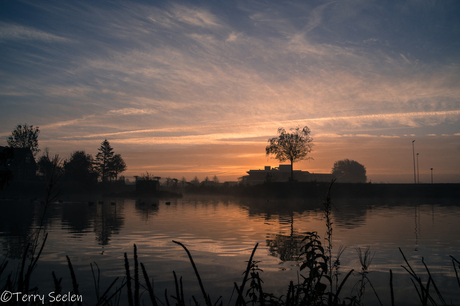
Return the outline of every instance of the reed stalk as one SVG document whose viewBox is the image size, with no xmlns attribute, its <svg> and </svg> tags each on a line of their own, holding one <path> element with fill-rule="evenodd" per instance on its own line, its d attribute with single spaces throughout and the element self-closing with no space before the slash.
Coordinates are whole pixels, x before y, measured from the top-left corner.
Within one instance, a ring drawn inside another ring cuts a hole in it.
<svg viewBox="0 0 460 306">
<path fill-rule="evenodd" d="M 73 267 L 70 259 L 66 254 L 66 257 L 71 276 L 73 289 L 75 294 L 78 295 L 80 295 L 79 291 L 79 287 Z M 80 299 L 78 299 L 76 303 L 80 306 L 82 306 L 82 303 Z"/>
<path fill-rule="evenodd" d="M 390 291 L 391 301 L 391 305 L 394 306 L 394 297 L 393 280 L 393 274 L 391 269 L 389 270 L 390 274 Z"/>
<path fill-rule="evenodd" d="M 209 295 L 207 294 L 202 282 L 202 281 L 197 268 L 192 257 L 192 256 L 187 248 L 181 243 L 173 240 L 173 242 L 181 246 L 186 252 L 188 256 L 194 270 L 196 276 L 199 283 L 202 294 L 204 299 L 207 306 L 212 306 L 212 304 Z"/>
<path fill-rule="evenodd" d="M 62 281 L 62 277 L 58 279 L 57 278 L 54 271 L 53 270 L 52 274 L 54 285 L 54 291 L 56 295 L 61 294 L 62 290 L 62 284 L 61 286 Z M 62 301 L 61 301 L 56 305 L 62 305 Z"/>
<path fill-rule="evenodd" d="M 98 263 L 94 263 L 97 269 L 97 280 L 96 278 L 93 267 L 92 262 L 90 265 L 93 279 L 93 283 L 95 287 L 95 291 L 97 300 L 99 301 L 100 299 L 99 293 L 100 277 L 100 270 L 97 264 Z"/>
<path fill-rule="evenodd" d="M 134 302 L 133 301 L 133 296 L 131 284 L 131 278 L 129 266 L 129 262 L 127 257 L 127 253 L 124 253 L 125 264 L 125 268 L 126 278 L 127 288 L 128 302 L 130 306 L 133 306 Z"/>
<path fill-rule="evenodd" d="M 153 278 L 151 283 L 147 273 L 147 272 L 143 263 L 140 264 L 141 266 L 145 282 L 147 286 L 148 293 L 149 293 L 150 300 L 153 306 L 158 306 L 157 303 L 156 298 L 154 294 L 153 285 Z"/>
<path fill-rule="evenodd" d="M 92 264 L 90 264 L 95 290 L 96 298 L 96 306 L 103 305 L 107 304 L 111 299 L 112 297 L 109 298 L 107 295 L 108 295 L 110 291 L 117 281 L 118 281 L 119 277 L 116 277 L 108 287 L 103 293 L 104 294 L 100 295 L 100 290 L 101 272 L 99 266 L 94 262 L 95 266 L 97 270 L 97 274 L 95 274 L 94 269 Z"/>
<path fill-rule="evenodd" d="M 182 278 L 182 276 L 178 282 L 178 280 L 175 271 L 173 271 L 174 280 L 175 282 L 176 296 L 172 296 L 175 300 L 176 298 L 177 304 L 175 305 L 181 306 L 185 306 L 185 303 L 183 289 Z"/>
<path fill-rule="evenodd" d="M 411 277 L 411 280 L 413 284 L 421 303 L 423 306 L 428 305 L 428 301 L 433 305 L 438 305 L 434 298 L 430 293 L 430 287 L 431 285 L 434 289 L 438 298 L 442 305 L 447 305 L 434 280 L 429 269 L 425 263 L 422 256 L 422 262 L 428 275 L 428 280 L 425 286 L 422 280 L 417 274 L 412 267 L 408 261 L 400 247 L 399 250 L 402 255 L 407 267 L 401 265 L 402 268 L 408 272 Z"/>
<path fill-rule="evenodd" d="M 243 297 L 244 288 L 246 284 L 251 268 L 252 263 L 253 265 L 253 260 L 255 252 L 258 246 L 258 242 L 253 249 L 249 259 L 248 262 L 246 269 L 244 273 L 244 277 L 242 283 L 239 288 L 237 286 L 235 282 L 235 286 L 237 290 L 238 295 L 236 303 L 237 306 L 246 304 Z"/>
<path fill-rule="evenodd" d="M 134 290 L 134 304 L 135 306 L 139 306 L 139 290 L 140 286 L 139 279 L 139 266 L 138 262 L 137 247 L 135 243 L 133 247 L 134 249 L 134 281 L 135 285 Z"/>
<path fill-rule="evenodd" d="M 460 288 L 460 280 L 456 264 L 458 265 L 458 268 L 460 268 L 460 261 L 456 260 L 453 256 L 450 256 L 452 260 L 452 262 L 454 269 L 457 281 L 457 282 Z"/>
</svg>

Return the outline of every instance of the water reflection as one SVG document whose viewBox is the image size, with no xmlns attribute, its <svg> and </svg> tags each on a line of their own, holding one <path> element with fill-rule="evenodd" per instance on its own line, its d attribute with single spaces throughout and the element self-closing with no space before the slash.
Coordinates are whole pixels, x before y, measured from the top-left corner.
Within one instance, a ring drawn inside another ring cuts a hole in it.
<svg viewBox="0 0 460 306">
<path fill-rule="evenodd" d="M 174 199 L 168 202 L 157 198 L 135 199 L 99 199 L 88 201 L 54 203 L 48 209 L 47 213 L 43 215 L 44 205 L 35 201 L 1 200 L 0 229 L 4 251 L 12 258 L 19 258 L 33 228 L 43 222 L 44 231 L 56 230 L 56 226 L 66 230 L 75 239 L 93 232 L 98 245 L 109 245 L 114 236 L 119 235 L 125 226 L 125 218 L 132 218 L 131 213 L 125 213 L 125 207 L 133 207 L 136 216 L 146 224 L 155 223 L 155 219 L 173 218 L 169 213 L 174 209 L 177 214 L 187 214 L 183 207 L 193 207 L 195 213 L 202 209 L 213 209 L 212 217 L 216 220 L 226 215 L 227 220 L 234 220 L 228 214 L 235 214 L 235 208 L 239 208 L 238 215 L 239 222 L 222 220 L 230 230 L 233 226 L 235 233 L 240 226 L 251 226 L 251 223 L 262 221 L 264 225 L 258 225 L 257 231 L 263 230 L 269 253 L 283 261 L 290 261 L 298 254 L 300 242 L 306 231 L 317 231 L 321 234 L 321 226 L 323 226 L 322 205 L 321 200 L 311 201 L 300 200 L 280 201 L 253 199 L 245 199 L 205 197 L 197 198 Z M 432 203 L 428 204 L 422 199 L 360 199 L 334 199 L 333 204 L 333 227 L 338 231 L 356 232 L 359 228 L 374 227 L 368 221 L 373 218 L 387 222 L 395 221 L 410 209 L 413 222 L 395 223 L 393 227 L 400 228 L 402 232 L 411 233 L 415 251 L 419 248 L 420 240 L 428 233 L 440 230 L 440 215 L 445 210 L 458 204 L 454 199 L 437 200 L 436 204 Z M 195 223 L 204 226 L 216 226 L 207 220 L 203 220 L 210 211 L 196 214 L 197 220 L 181 221 L 181 227 Z M 421 210 L 429 206 L 429 214 Z M 430 222 L 422 221 L 428 217 Z M 380 227 L 376 227 L 373 231 L 377 231 Z M 221 232 L 214 230 L 214 234 Z"/>
<path fill-rule="evenodd" d="M 298 261 L 301 253 L 302 241 L 306 234 L 307 233 L 299 233 L 294 230 L 294 218 L 291 213 L 290 222 L 290 232 L 288 235 L 284 234 L 270 234 L 268 239 L 266 241 L 268 249 L 269 255 L 279 258 L 282 262 L 291 261 Z"/>
<path fill-rule="evenodd" d="M 96 215 L 94 219 L 94 230 L 98 244 L 103 246 L 108 244 L 112 235 L 117 235 L 124 224 L 123 208 L 124 208 L 122 201 L 112 201 L 108 204 L 105 200 L 104 202 L 96 206 Z"/>
<path fill-rule="evenodd" d="M 67 229 L 71 233 L 77 234 L 76 237 L 78 237 L 78 234 L 85 233 L 89 231 L 93 224 L 93 220 L 95 220 L 97 215 L 97 208 L 94 204 L 88 205 L 84 205 L 84 203 L 74 202 L 76 203 L 68 203 L 62 206 L 62 217 L 61 219 L 63 227 Z"/>
<path fill-rule="evenodd" d="M 119 234 L 120 230 L 124 226 L 123 204 L 123 200 L 114 201 L 80 202 L 60 202 L 54 203 L 47 207 L 43 204 L 35 201 L 15 200 L 9 201 L 0 201 L 3 214 L 0 214 L 0 230 L 2 238 L 2 243 L 8 257 L 13 258 L 18 258 L 22 257 L 23 249 L 28 242 L 32 232 L 42 224 L 42 228 L 46 232 L 50 230 L 55 231 L 57 226 L 72 234 L 72 238 L 77 238 L 92 231 L 95 233 L 95 239 L 99 245 L 107 245 L 110 241 L 112 236 Z"/>
<path fill-rule="evenodd" d="M 372 204 L 368 199 L 337 199 L 332 202 L 332 211 L 334 218 L 334 222 L 335 226 L 341 227 L 349 229 L 355 228 L 365 224 L 366 219 L 366 215 Z"/>
<path fill-rule="evenodd" d="M 0 230 L 4 252 L 10 258 L 21 258 L 24 251 L 25 247 L 29 240 L 28 238 L 31 233 L 31 228 L 34 221 L 35 211 L 35 203 L 28 201 L 19 201 L 6 200 L 0 201 L 1 212 L 0 216 Z"/>
<path fill-rule="evenodd" d="M 149 198 L 145 199 L 139 199 L 135 201 L 135 208 L 137 212 L 141 217 L 142 221 L 149 221 L 149 216 L 150 218 L 157 215 L 158 215 L 159 210 L 158 206 L 159 200 L 158 198 Z"/>
<path fill-rule="evenodd" d="M 311 201 L 299 200 L 263 200 L 209 197 L 195 197 L 169 200 L 150 198 L 141 199 L 103 198 L 87 201 L 67 201 L 52 204 L 44 219 L 45 230 L 51 232 L 41 261 L 46 268 L 65 263 L 65 255 L 72 255 L 72 260 L 82 263 L 77 272 L 82 282 L 92 282 L 91 274 L 86 274 L 89 263 L 96 261 L 103 268 L 105 264 L 110 276 L 123 276 L 123 265 L 120 260 L 124 252 L 132 252 L 133 243 L 137 245 L 147 270 L 155 276 L 161 289 L 165 287 L 172 269 L 194 280 L 188 260 L 182 250 L 172 243 L 174 239 L 185 244 L 193 254 L 202 275 L 212 284 L 218 283 L 222 287 L 228 279 L 230 289 L 239 277 L 255 243 L 259 242 L 259 248 L 256 254 L 268 285 L 270 277 L 274 277 L 273 286 L 279 286 L 280 282 L 296 277 L 293 266 L 300 254 L 301 242 L 307 232 L 317 231 L 323 239 L 326 231 L 323 216 L 321 199 Z M 457 199 L 438 199 L 432 202 L 421 199 L 400 199 L 345 198 L 333 200 L 333 244 L 346 246 L 351 251 L 342 257 L 343 270 L 356 269 L 357 258 L 353 248 L 370 245 L 376 253 L 372 267 L 382 273 L 387 273 L 390 268 L 396 273 L 402 263 L 398 248 L 402 247 L 409 259 L 418 262 L 422 255 L 430 261 L 430 266 L 439 275 L 450 276 L 448 254 L 460 259 L 460 239 L 457 234 L 460 229 L 460 213 Z M 0 236 L 3 248 L 2 256 L 19 259 L 30 236 L 40 222 L 43 205 L 37 202 L 16 201 L 1 201 Z M 100 245 L 104 250 L 101 257 Z"/>
</svg>

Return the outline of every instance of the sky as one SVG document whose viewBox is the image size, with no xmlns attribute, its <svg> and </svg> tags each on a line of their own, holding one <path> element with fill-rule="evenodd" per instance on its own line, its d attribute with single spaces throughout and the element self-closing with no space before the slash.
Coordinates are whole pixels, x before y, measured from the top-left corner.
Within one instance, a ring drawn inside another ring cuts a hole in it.
<svg viewBox="0 0 460 306">
<path fill-rule="evenodd" d="M 127 165 L 126 177 L 149 173 L 156 176 L 191 179 L 217 176 L 220 181 L 235 181 L 249 170 L 280 165 L 279 161 L 264 154 L 269 138 L 276 137 L 278 128 L 310 127 L 314 145 L 310 160 L 297 162 L 293 169 L 329 174 L 335 161 L 347 158 L 364 164 L 370 182 L 410 183 L 414 181 L 414 153 L 418 153 L 420 183 L 430 183 L 432 169 L 435 183 L 460 183 L 460 0 L 373 1 L 369 0 L 309 1 L 0 1 L 0 145 L 6 145 L 6 140 L 18 123 L 40 127 L 39 146 L 41 155 L 46 148 L 65 159 L 74 151 L 82 150 L 94 156 L 104 139 L 108 140 L 116 153 L 121 154 Z"/>
</svg>

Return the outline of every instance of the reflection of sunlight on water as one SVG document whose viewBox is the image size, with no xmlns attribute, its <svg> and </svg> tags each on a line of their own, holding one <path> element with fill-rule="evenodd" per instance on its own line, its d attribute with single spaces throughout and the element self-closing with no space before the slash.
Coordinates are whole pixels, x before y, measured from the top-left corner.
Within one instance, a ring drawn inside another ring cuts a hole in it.
<svg viewBox="0 0 460 306">
<path fill-rule="evenodd" d="M 173 270 L 193 282 L 194 275 L 185 252 L 171 240 L 179 241 L 187 246 L 208 286 L 216 286 L 216 292 L 229 296 L 234 282 L 239 282 L 247 261 L 256 243 L 260 243 L 255 258 L 264 272 L 262 276 L 268 291 L 285 293 L 289 281 L 297 279 L 298 264 L 295 260 L 300 254 L 300 242 L 306 232 L 317 231 L 323 239 L 326 230 L 319 202 L 293 201 L 255 201 L 230 198 L 224 199 L 208 197 L 175 199 L 168 205 L 157 199 L 145 199 L 141 202 L 134 199 L 104 199 L 104 204 L 70 203 L 56 203 L 45 221 L 49 237 L 41 259 L 36 281 L 52 286 L 48 271 L 55 270 L 63 277 L 67 275 L 65 255 L 69 255 L 74 264 L 79 281 L 83 283 L 92 282 L 89 264 L 96 261 L 105 277 L 124 276 L 123 257 L 124 251 L 132 258 L 134 244 L 138 246 L 139 261 L 144 263 L 158 288 L 171 287 Z M 401 248 L 416 271 L 423 271 L 422 256 L 436 278 L 455 277 L 448 254 L 460 259 L 460 239 L 457 234 L 460 228 L 460 213 L 457 206 L 450 203 L 432 204 L 420 204 L 416 201 L 392 200 L 339 200 L 334 203 L 333 216 L 333 254 L 342 246 L 347 247 L 341 258 L 341 272 L 345 273 L 352 269 L 360 269 L 355 248 L 369 246 L 375 255 L 370 268 L 374 275 L 387 274 L 390 268 L 400 280 L 408 274 L 401 268 L 403 260 L 397 247 Z M 27 204 L 28 210 L 22 214 L 20 209 L 7 206 L 8 218 L 4 213 L 0 217 L 0 237 L 3 247 L 2 254 L 18 248 L 18 255 L 24 241 L 17 238 L 26 236 L 36 224 L 36 218 L 29 211 L 39 212 L 39 206 Z M 16 222 L 20 224 L 20 228 L 15 227 Z"/>
</svg>

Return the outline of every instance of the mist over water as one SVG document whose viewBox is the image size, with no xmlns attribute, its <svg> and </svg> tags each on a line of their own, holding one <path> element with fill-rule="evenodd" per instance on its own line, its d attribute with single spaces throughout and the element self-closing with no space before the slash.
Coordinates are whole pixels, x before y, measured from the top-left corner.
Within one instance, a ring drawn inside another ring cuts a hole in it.
<svg viewBox="0 0 460 306">
<path fill-rule="evenodd" d="M 166 287 L 171 295 L 174 290 L 174 279 L 172 271 L 183 278 L 186 300 L 201 296 L 192 267 L 184 250 L 171 240 L 182 242 L 192 254 L 205 286 L 213 301 L 222 295 L 225 304 L 236 299 L 236 292 L 232 297 L 233 282 L 241 283 L 242 275 L 255 244 L 259 243 L 254 259 L 258 260 L 265 291 L 280 295 L 285 294 L 290 280 L 297 282 L 299 269 L 298 259 L 302 240 L 307 232 L 317 231 L 323 239 L 326 232 L 321 199 L 299 200 L 282 200 L 221 197 L 187 197 L 178 199 L 134 198 L 93 198 L 67 199 L 53 204 L 44 219 L 45 230 L 49 235 L 37 269 L 33 275 L 32 286 L 39 285 L 40 291 L 45 293 L 53 289 L 51 270 L 63 279 L 64 291 L 72 289 L 65 255 L 70 256 L 84 301 L 94 301 L 94 288 L 90 266 L 96 262 L 102 273 L 102 287 L 106 288 L 116 276 L 124 277 L 124 252 L 133 261 L 133 244 L 137 244 L 139 259 L 155 282 L 155 293 L 162 298 Z M 369 276 L 382 301 L 389 301 L 389 268 L 394 274 L 396 301 L 418 304 L 415 291 L 407 273 L 401 267 L 404 263 L 399 247 L 416 270 L 423 273 L 422 256 L 428 266 L 446 301 L 459 302 L 455 299 L 458 292 L 454 279 L 455 275 L 449 255 L 460 259 L 460 213 L 457 199 L 384 198 L 338 198 L 333 200 L 333 251 L 336 255 L 340 246 L 346 247 L 341 259 L 342 278 L 350 269 L 361 270 L 356 248 L 370 247 L 373 256 Z M 2 246 L 2 257 L 11 262 L 9 269 L 17 268 L 28 236 L 37 228 L 41 214 L 41 203 L 16 200 L 1 200 L 0 239 Z M 351 279 L 343 295 L 350 296 L 357 278 Z M 371 304 L 375 298 L 369 287 L 365 296 Z"/>
</svg>

